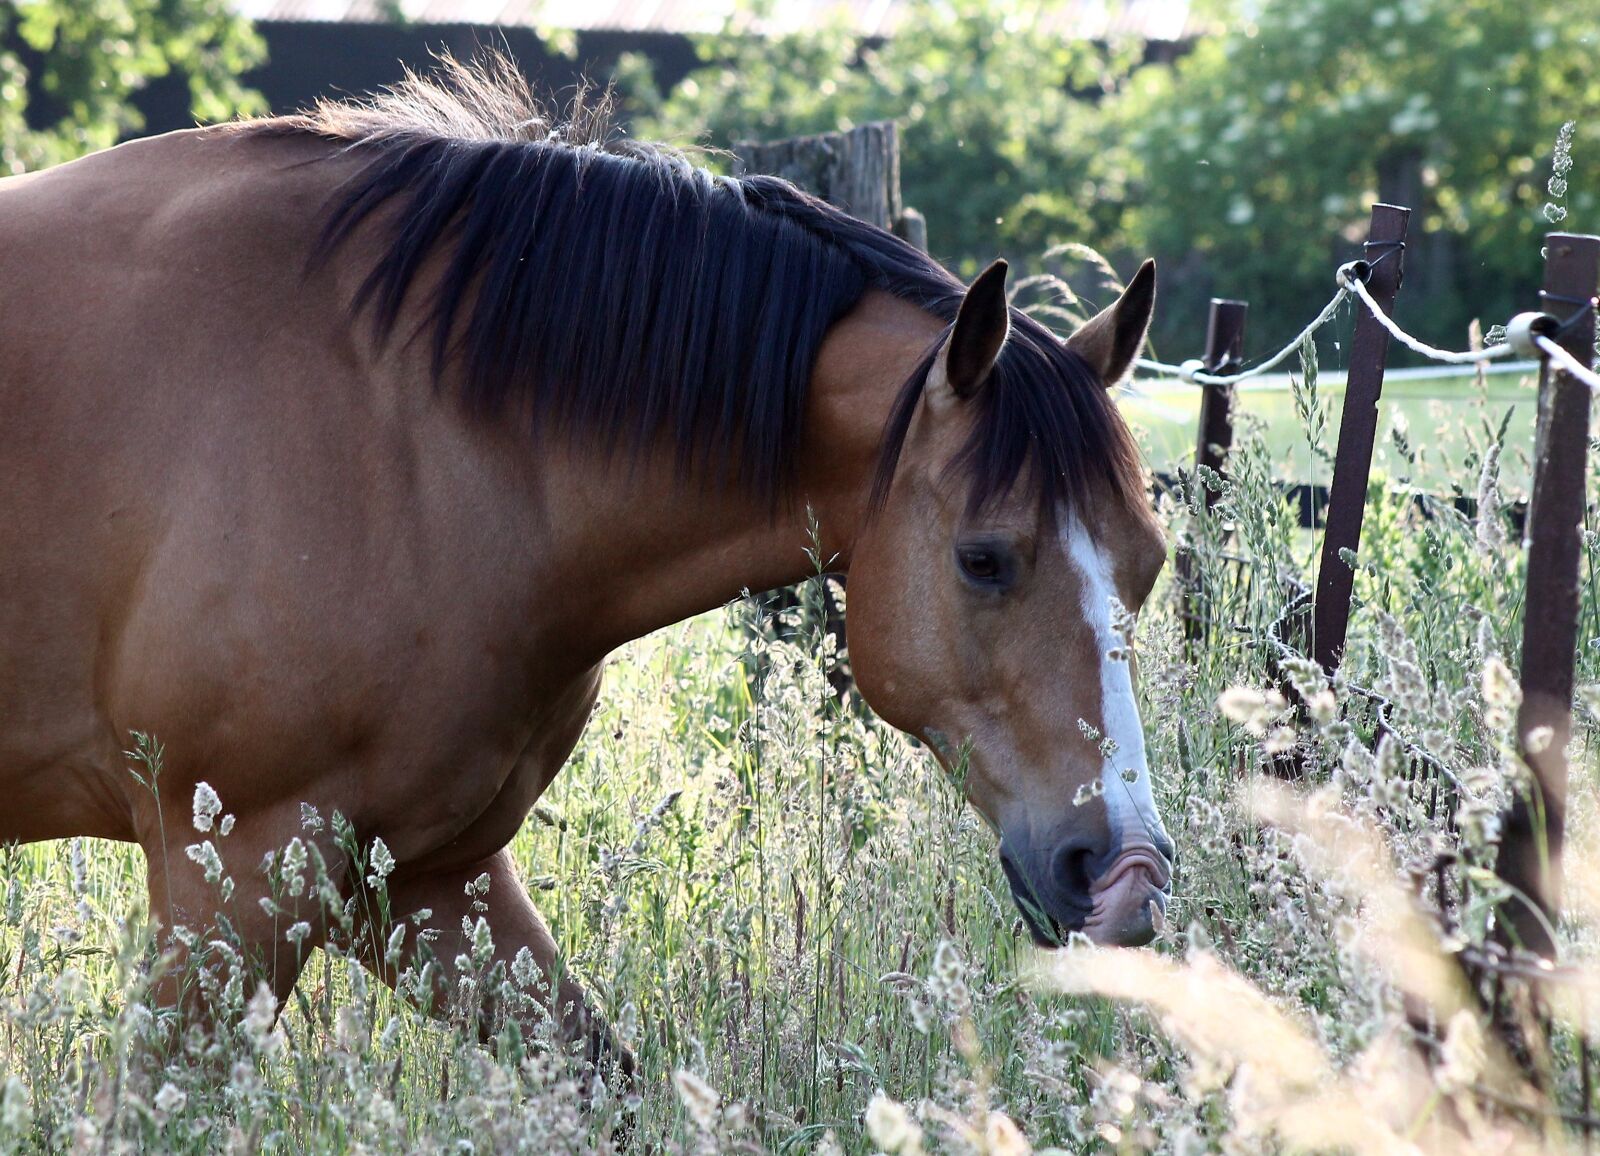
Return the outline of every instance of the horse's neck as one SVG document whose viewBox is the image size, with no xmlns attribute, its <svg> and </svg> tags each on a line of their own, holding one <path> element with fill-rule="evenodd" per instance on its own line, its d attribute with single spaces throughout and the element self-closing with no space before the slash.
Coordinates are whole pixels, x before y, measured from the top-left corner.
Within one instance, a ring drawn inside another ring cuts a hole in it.
<svg viewBox="0 0 1600 1156">
<path fill-rule="evenodd" d="M 931 317 L 887 295 L 873 292 L 827 334 L 807 397 L 805 432 L 795 489 L 774 507 L 764 499 L 731 489 L 678 479 L 666 460 L 601 467 L 571 459 L 547 492 L 551 527 L 564 545 L 560 555 L 574 560 L 594 608 L 596 634 L 605 649 L 727 602 L 744 590 L 759 591 L 800 581 L 822 569 L 845 572 L 866 511 L 883 428 L 902 383 L 941 325 Z"/>
</svg>

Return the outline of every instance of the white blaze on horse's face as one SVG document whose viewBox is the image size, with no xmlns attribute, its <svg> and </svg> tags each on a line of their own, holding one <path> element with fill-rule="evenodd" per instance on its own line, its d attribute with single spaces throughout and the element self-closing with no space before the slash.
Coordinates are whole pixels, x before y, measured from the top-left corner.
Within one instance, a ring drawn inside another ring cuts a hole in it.
<svg viewBox="0 0 1600 1156">
<path fill-rule="evenodd" d="M 1104 550 L 1094 541 L 1081 521 L 1074 515 L 1061 532 L 1061 541 L 1083 584 L 1083 611 L 1100 655 L 1101 722 L 1097 729 L 1103 737 L 1101 787 L 1112 826 L 1123 839 L 1145 837 L 1147 832 L 1163 832 L 1155 810 L 1145 752 L 1143 730 L 1133 686 L 1131 665 L 1132 617 L 1116 593 L 1111 561 Z"/>
<path fill-rule="evenodd" d="M 1039 943 L 1052 943 L 1077 930 L 1104 944 L 1141 944 L 1152 938 L 1169 893 L 1173 848 L 1158 813 L 1135 690 L 1134 617 L 1148 595 L 1165 557 L 1164 543 L 1152 523 L 1126 504 L 1102 494 L 1090 512 L 1067 511 L 1041 526 L 1040 544 L 1032 553 L 1012 549 L 1017 580 L 992 607 L 978 610 L 988 648 L 984 691 L 964 702 L 943 701 L 931 729 L 970 738 L 966 783 L 970 800 L 991 820 L 1001 837 L 1001 860 L 1024 918 Z M 981 536 L 993 542 L 997 531 L 987 526 Z"/>
<path fill-rule="evenodd" d="M 1170 885 L 1173 850 L 1157 812 L 1135 692 L 1132 625 L 1166 558 L 1165 542 L 1129 464 L 1134 460 L 1124 427 L 1072 359 L 1044 361 L 1083 405 L 1041 419 L 1054 430 L 1093 430 L 1106 440 L 1075 445 L 1081 459 L 1099 450 L 1128 469 L 1084 470 L 1085 480 L 1062 508 L 1048 509 L 1024 486 L 975 503 L 961 490 L 959 469 L 982 411 L 984 387 L 1007 340 L 1040 342 L 1039 331 L 1013 335 L 1004 303 L 1002 266 L 975 281 L 932 371 L 883 510 L 857 544 L 850 568 L 850 644 L 856 679 L 867 700 L 886 720 L 929 741 L 947 767 L 962 774 L 967 796 L 1001 836 L 1000 857 L 1019 907 L 1036 939 L 1049 944 L 1076 930 L 1106 944 L 1140 944 L 1151 939 Z M 1153 271 L 1146 268 L 1123 296 L 1067 343 L 1104 382 L 1121 379 L 1142 340 L 1153 301 Z M 1042 388 L 1035 377 L 1006 376 L 1006 388 Z M 1033 454 L 1043 452 L 1028 426 Z"/>
<path fill-rule="evenodd" d="M 1091 913 L 1083 929 L 1094 938 L 1098 934 L 1113 939 L 1135 939 L 1153 930 L 1148 904 L 1155 903 L 1164 912 L 1172 849 L 1154 801 L 1141 720 L 1133 686 L 1133 617 L 1117 595 L 1109 553 L 1095 542 L 1079 519 L 1071 516 L 1061 534 L 1063 545 L 1083 584 L 1083 611 L 1099 652 L 1101 767 L 1100 786 L 1109 828 L 1113 860 L 1090 885 Z"/>
</svg>

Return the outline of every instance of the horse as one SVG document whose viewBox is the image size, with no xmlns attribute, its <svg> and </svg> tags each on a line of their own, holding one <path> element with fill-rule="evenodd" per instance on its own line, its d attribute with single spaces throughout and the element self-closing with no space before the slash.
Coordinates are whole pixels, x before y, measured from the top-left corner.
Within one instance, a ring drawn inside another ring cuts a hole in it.
<svg viewBox="0 0 1600 1156">
<path fill-rule="evenodd" d="M 81 836 L 138 842 L 147 855 L 149 913 L 168 926 L 200 927 L 215 914 L 216 888 L 159 805 L 208 783 L 236 818 L 219 863 L 237 881 L 232 928 L 281 1002 L 326 923 L 291 951 L 268 905 L 260 858 L 301 832 L 302 805 L 342 813 L 362 845 L 381 837 L 395 864 L 387 883 L 395 920 L 431 908 L 441 990 L 450 989 L 472 904 L 486 901 L 497 962 L 528 952 L 547 976 L 549 1011 L 572 1038 L 606 1032 L 519 879 L 506 848 L 585 730 L 607 654 L 626 642 L 740 596 L 805 580 L 817 554 L 849 581 L 849 649 L 860 694 L 880 718 L 927 744 L 998 836 L 999 857 L 1030 933 L 1045 944 L 1077 931 L 1102 944 L 1148 943 L 1169 895 L 1173 849 L 1155 809 L 1135 693 L 1130 629 L 1167 556 L 1132 439 L 1108 391 L 1129 373 L 1154 309 L 1155 267 L 1147 261 L 1115 301 L 1064 340 L 1008 302 L 1003 261 L 964 284 L 920 251 L 772 177 L 712 175 L 677 152 L 562 123 L 542 112 L 513 65 L 450 63 L 365 99 L 139 140 L 0 184 L 0 791 L 0 839 L 22 842 Z M 140 734 L 165 746 L 159 792 L 137 782 L 126 753 Z M 338 888 L 364 886 L 318 833 Z"/>
</svg>

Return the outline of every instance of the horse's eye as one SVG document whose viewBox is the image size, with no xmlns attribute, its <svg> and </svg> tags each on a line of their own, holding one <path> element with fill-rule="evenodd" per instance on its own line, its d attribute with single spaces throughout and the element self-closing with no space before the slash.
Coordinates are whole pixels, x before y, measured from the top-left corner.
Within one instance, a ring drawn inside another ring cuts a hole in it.
<svg viewBox="0 0 1600 1156">
<path fill-rule="evenodd" d="M 971 581 L 982 586 L 998 586 L 1004 581 L 1006 567 L 1002 558 L 997 550 L 990 546 L 974 546 L 962 546 L 956 551 L 963 574 Z"/>
</svg>

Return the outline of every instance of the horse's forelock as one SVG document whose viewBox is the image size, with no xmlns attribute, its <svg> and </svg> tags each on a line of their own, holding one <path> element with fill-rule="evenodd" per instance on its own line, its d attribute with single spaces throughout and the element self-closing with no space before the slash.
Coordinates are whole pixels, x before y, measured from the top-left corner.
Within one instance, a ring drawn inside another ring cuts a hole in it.
<svg viewBox="0 0 1600 1156">
<path fill-rule="evenodd" d="M 1023 489 L 1050 521 L 1067 517 L 1088 490 L 1099 486 L 1135 506 L 1144 498 L 1138 449 L 1110 394 L 1086 362 L 1034 319 L 1013 308 L 1011 333 L 986 382 L 968 404 L 978 407 L 969 435 L 948 465 L 949 473 L 966 481 L 968 516 L 980 516 L 985 509 Z M 904 384 L 887 421 L 868 509 L 875 516 L 886 502 L 911 424 L 937 354 L 949 329 L 926 352 Z M 958 295 L 940 302 L 935 310 L 952 321 L 961 299 Z"/>
</svg>

